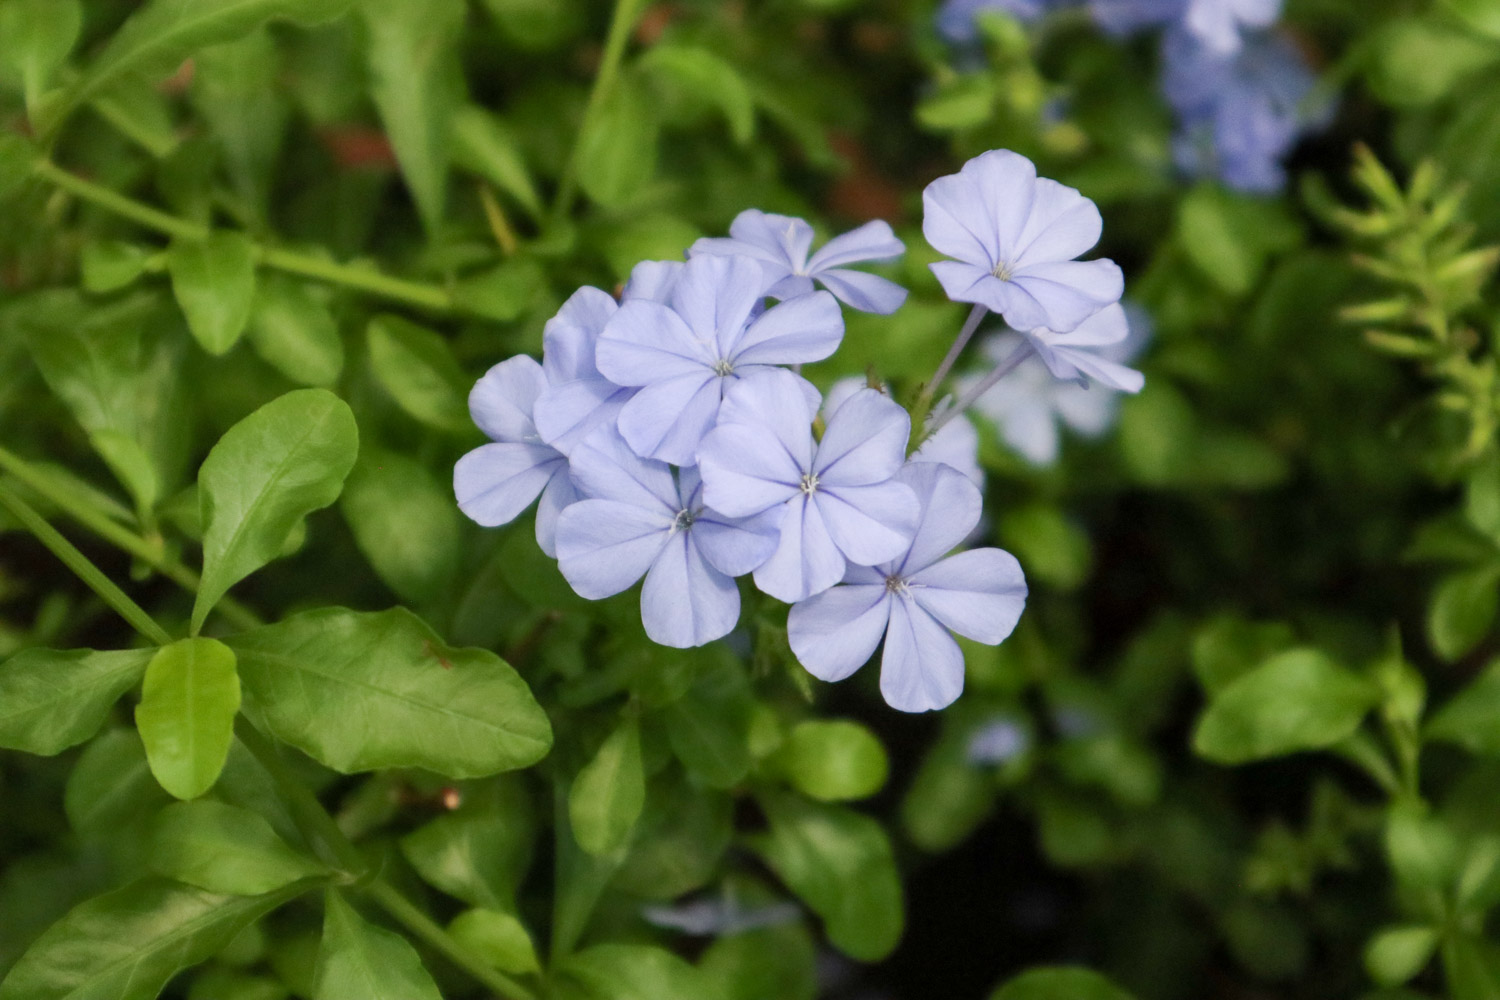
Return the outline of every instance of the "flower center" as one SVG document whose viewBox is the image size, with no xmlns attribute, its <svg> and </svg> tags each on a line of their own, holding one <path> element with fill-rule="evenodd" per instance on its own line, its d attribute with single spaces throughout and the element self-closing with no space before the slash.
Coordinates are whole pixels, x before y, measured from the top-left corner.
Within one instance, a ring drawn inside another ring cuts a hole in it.
<svg viewBox="0 0 1500 1000">
<path fill-rule="evenodd" d="M 909 590 L 909 585 L 905 579 L 897 575 L 893 574 L 885 577 L 885 585 L 888 592 L 900 596 L 906 596 Z"/>
<path fill-rule="evenodd" d="M 691 509 L 684 508 L 677 513 L 674 519 L 672 531 L 687 530 L 694 523 L 695 515 Z"/>
<path fill-rule="evenodd" d="M 1009 263 L 1003 261 L 996 264 L 991 272 L 993 276 L 1002 281 L 1007 281 L 1011 280 L 1013 272 Z"/>
<path fill-rule="evenodd" d="M 721 377 L 726 377 L 732 374 L 734 370 L 732 363 L 727 359 L 720 359 L 714 363 L 713 368 L 714 373 Z"/>
<path fill-rule="evenodd" d="M 809 472 L 802 476 L 800 484 L 800 490 L 805 494 L 810 496 L 817 491 L 819 483 L 819 479 L 816 473 Z"/>
</svg>

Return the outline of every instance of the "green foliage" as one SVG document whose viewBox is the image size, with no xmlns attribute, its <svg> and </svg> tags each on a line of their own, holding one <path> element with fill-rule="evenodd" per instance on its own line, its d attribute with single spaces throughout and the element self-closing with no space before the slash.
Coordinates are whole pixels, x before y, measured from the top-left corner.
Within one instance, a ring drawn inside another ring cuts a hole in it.
<svg viewBox="0 0 1500 1000">
<path fill-rule="evenodd" d="M 164 789 L 179 799 L 192 799 L 211 789 L 222 771 L 233 736 L 233 724 L 241 702 L 241 688 L 234 651 L 215 639 L 188 638 L 158 649 L 146 668 L 141 699 L 135 710 L 135 719 L 153 773 Z"/>
<path fill-rule="evenodd" d="M 594 756 L 577 775 L 570 789 L 568 802 L 570 825 L 577 843 L 592 855 L 607 855 L 626 844 L 644 805 L 645 788 L 638 719 L 629 715 L 610 733 Z"/>
<path fill-rule="evenodd" d="M 93 737 L 116 701 L 142 678 L 152 657 L 150 650 L 114 651 L 29 649 L 21 652 L 0 666 L 0 746 L 50 756 Z"/>
<path fill-rule="evenodd" d="M 171 805 L 157 816 L 152 834 L 151 861 L 155 873 L 213 892 L 254 897 L 274 891 L 300 880 L 325 874 L 325 867 L 288 847 L 259 813 L 205 799 Z"/>
<path fill-rule="evenodd" d="M 368 923 L 355 912 L 337 891 L 330 891 L 326 897 L 323 936 L 319 952 L 314 991 L 315 1000 L 441 1000 L 441 995 L 413 947 L 402 936 Z"/>
</svg>

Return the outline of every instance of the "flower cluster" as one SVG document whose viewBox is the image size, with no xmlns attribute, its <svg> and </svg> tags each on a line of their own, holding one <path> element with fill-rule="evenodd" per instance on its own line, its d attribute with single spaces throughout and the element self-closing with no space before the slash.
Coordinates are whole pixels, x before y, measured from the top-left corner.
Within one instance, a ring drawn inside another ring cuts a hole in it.
<svg viewBox="0 0 1500 1000">
<path fill-rule="evenodd" d="M 1332 107 L 1315 96 L 1315 78 L 1300 50 L 1286 37 L 1273 31 L 1283 0 L 948 0 L 937 14 L 938 31 L 957 44 L 975 40 L 975 18 L 983 10 L 1000 10 L 1022 21 L 1033 21 L 1056 9 L 1083 6 L 1102 31 L 1120 37 L 1145 29 L 1161 29 L 1162 91 L 1177 117 L 1178 128 L 1173 140 L 1173 159 L 1189 176 L 1212 176 L 1239 190 L 1258 193 L 1278 191 L 1286 182 L 1282 162 L 1302 135 L 1326 126 Z"/>
<path fill-rule="evenodd" d="M 813 231 L 803 220 L 748 210 L 735 219 L 728 238 L 695 242 L 685 262 L 644 262 L 635 268 L 618 301 L 596 288 L 580 288 L 545 327 L 542 363 L 521 355 L 496 365 L 476 383 L 469 402 L 475 422 L 493 440 L 459 459 L 453 480 L 460 509 L 482 525 L 506 524 L 537 499 L 536 538 L 580 596 L 600 600 L 644 580 L 639 600 L 645 632 L 654 641 L 680 648 L 700 645 L 731 633 L 740 617 L 740 577 L 749 576 L 759 591 L 792 605 L 787 626 L 791 647 L 806 670 L 826 680 L 842 679 L 864 664 L 883 642 L 881 689 L 889 703 L 908 712 L 942 708 L 963 689 L 963 659 L 953 633 L 993 645 L 1011 634 L 1028 593 L 1018 561 L 996 548 L 951 553 L 979 523 L 982 503 L 976 432 L 960 415 L 967 402 L 932 409 L 929 389 L 917 409 L 933 414 L 908 458 L 913 419 L 884 386 L 841 380 L 824 396 L 798 369 L 833 355 L 845 334 L 841 306 L 889 314 L 905 302 L 905 289 L 848 265 L 897 257 L 905 248 L 885 222 L 871 222 L 812 251 Z M 924 234 L 949 259 L 931 267 L 951 299 L 976 305 L 950 356 L 955 358 L 988 309 L 1022 332 L 1021 347 L 1057 378 L 1139 389 L 1139 376 L 1098 352 L 1125 335 L 1113 320 L 1123 283 L 1113 262 L 1076 260 L 1100 238 L 1100 214 L 1079 192 L 1044 178 L 1019 154 L 992 150 L 924 191 Z M 937 389 L 952 358 L 929 384 Z"/>
</svg>

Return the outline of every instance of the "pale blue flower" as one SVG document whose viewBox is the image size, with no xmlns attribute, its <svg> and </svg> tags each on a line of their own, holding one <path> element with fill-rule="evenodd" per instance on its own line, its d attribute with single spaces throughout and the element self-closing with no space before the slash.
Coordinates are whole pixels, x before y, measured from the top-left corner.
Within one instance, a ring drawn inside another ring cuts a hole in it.
<svg viewBox="0 0 1500 1000">
<path fill-rule="evenodd" d="M 896 258 L 906 249 L 885 221 L 874 220 L 833 239 L 808 259 L 814 234 L 811 226 L 802 219 L 752 209 L 741 212 L 730 226 L 730 238 L 701 238 L 690 247 L 690 255 L 747 256 L 758 262 L 765 276 L 768 296 L 783 300 L 813 292 L 815 281 L 849 306 L 867 313 L 890 314 L 906 300 L 907 290 L 881 277 L 846 268 L 850 264 Z"/>
<path fill-rule="evenodd" d="M 614 422 L 625 403 L 634 395 L 635 389 L 616 385 L 602 376 L 596 367 L 595 352 L 600 333 L 619 307 L 613 298 L 602 290 L 585 286 L 574 293 L 544 328 L 543 368 L 548 383 L 535 402 L 534 417 L 541 439 L 566 455 L 597 427 Z"/>
<path fill-rule="evenodd" d="M 745 906 L 730 892 L 726 891 L 720 898 L 707 897 L 675 903 L 645 904 L 640 910 L 642 917 L 654 926 L 672 929 L 694 936 L 730 936 L 761 928 L 777 926 L 797 920 L 803 912 L 795 902 L 783 901 L 753 906 Z"/>
<path fill-rule="evenodd" d="M 623 290 L 622 298 L 627 301 L 634 299 L 644 299 L 666 304 L 669 299 L 684 266 L 683 261 L 644 261 L 635 265 Z"/>
<path fill-rule="evenodd" d="M 1005 764 L 1023 755 L 1032 747 L 1032 737 L 1029 725 L 1023 717 L 1007 714 L 999 714 L 988 720 L 971 734 L 966 747 L 966 757 L 970 763 L 983 766 L 993 766 Z"/>
<path fill-rule="evenodd" d="M 1074 189 L 1047 178 L 1038 178 L 1032 162 L 1009 150 L 991 150 L 968 161 L 958 173 L 934 180 L 924 191 L 924 234 L 934 248 L 954 259 L 930 265 L 949 297 L 956 301 L 978 303 L 1002 315 L 1010 326 L 1027 330 L 1043 327 L 1066 333 L 1102 307 L 1119 299 L 1124 287 L 1120 270 L 1111 260 L 1078 261 L 1074 259 L 1097 243 L 1103 224 L 1095 204 Z"/>
<path fill-rule="evenodd" d="M 1048 368 L 1041 357 L 1033 353 L 1002 380 L 978 398 L 972 408 L 994 423 L 1004 443 L 1034 465 L 1045 466 L 1056 461 L 1060 445 L 1059 423 L 1084 436 L 1095 437 L 1107 431 L 1118 415 L 1120 393 L 1100 384 L 1084 386 L 1073 380 L 1060 380 Z M 1143 311 L 1133 307 L 1127 309 L 1129 336 L 1091 351 L 1101 361 L 1121 365 L 1136 356 L 1149 338 L 1149 319 Z M 998 366 L 1027 342 L 1017 333 L 1009 332 L 988 338 L 980 348 L 987 359 Z M 965 393 L 982 378 L 980 374 L 960 379 L 959 390 Z"/>
<path fill-rule="evenodd" d="M 1173 142 L 1174 157 L 1181 169 L 1194 176 L 1215 176 L 1231 187 L 1248 192 L 1271 193 L 1280 190 L 1286 181 L 1282 161 L 1305 131 L 1324 125 L 1332 111 L 1331 104 L 1312 100 L 1316 79 L 1298 49 L 1285 38 L 1268 33 L 1248 37 L 1242 47 L 1228 55 L 1213 50 L 1185 31 L 1173 30 L 1164 37 L 1162 90 L 1179 118 L 1179 131 Z"/>
<path fill-rule="evenodd" d="M 556 546 L 560 570 L 576 592 L 588 599 L 600 599 L 621 592 L 645 575 L 641 598 L 642 619 L 648 637 L 659 643 L 680 648 L 698 646 L 728 634 L 739 619 L 740 597 L 733 578 L 755 569 L 770 556 L 777 543 L 776 511 L 749 518 L 728 518 L 704 506 L 701 482 L 695 469 L 673 470 L 664 463 L 638 457 L 613 428 L 604 426 L 575 448 L 569 461 L 576 486 L 585 497 L 564 510 L 558 520 Z"/>
<path fill-rule="evenodd" d="M 553 554 L 556 525 L 560 512 L 577 498 L 571 482 L 566 456 L 542 440 L 533 421 L 533 406 L 548 384 L 542 365 L 522 354 L 495 365 L 476 383 L 468 399 L 473 422 L 494 441 L 466 453 L 454 466 L 454 491 L 460 509 L 475 522 L 490 528 L 510 522 L 540 496 L 535 528 L 538 544 L 549 556 Z"/>
<path fill-rule="evenodd" d="M 1187 9 L 1187 0 L 1088 0 L 1088 9 L 1096 24 L 1106 33 L 1116 36 L 1123 36 L 1145 28 L 1165 25 L 1181 18 Z"/>
<path fill-rule="evenodd" d="M 1019 563 L 1011 554 L 995 548 L 974 549 L 943 558 L 978 522 L 983 502 L 978 488 L 957 471 L 938 463 L 909 463 L 896 478 L 913 489 L 921 504 L 921 521 L 907 550 L 891 561 L 875 567 L 851 566 L 839 585 L 792 606 L 788 622 L 789 643 L 802 665 L 814 675 L 829 682 L 844 679 L 866 663 L 884 638 L 880 683 L 881 693 L 891 706 L 910 713 L 938 709 L 953 703 L 964 687 L 963 655 L 951 632 L 991 646 L 1004 640 L 1014 628 L 1024 608 L 1028 590 Z"/>
<path fill-rule="evenodd" d="M 1024 23 L 1039 20 L 1049 9 L 1065 5 L 1069 0 L 946 0 L 936 15 L 935 22 L 938 32 L 949 41 L 958 44 L 972 43 L 978 38 L 977 19 L 982 12 L 989 10 L 1001 11 Z"/>
<path fill-rule="evenodd" d="M 1023 332 L 1022 336 L 1054 377 L 1061 380 L 1078 382 L 1082 385 L 1097 383 L 1119 391 L 1138 393 L 1144 385 L 1144 375 L 1113 360 L 1106 353 L 1107 349 L 1124 343 L 1131 332 L 1124 308 L 1118 302 L 1104 308 L 1067 333 L 1059 333 L 1043 328 Z"/>
<path fill-rule="evenodd" d="M 972 423 L 964 416 L 958 415 L 929 437 L 910 457 L 911 461 L 941 462 L 958 470 L 978 486 L 983 487 L 983 473 L 978 460 L 978 435 Z M 837 380 L 830 388 L 824 399 L 822 410 L 826 420 L 846 401 L 862 389 L 873 388 L 885 395 L 891 395 L 887 386 L 870 386 L 867 379 L 857 376 L 851 376 Z"/>
<path fill-rule="evenodd" d="M 871 565 L 894 557 L 909 545 L 920 512 L 911 488 L 891 478 L 902 465 L 911 422 L 904 409 L 874 390 L 860 390 L 831 416 L 821 442 L 814 442 L 810 427 L 816 410 L 792 373 L 782 371 L 736 385 L 727 397 L 718 427 L 705 438 L 698 454 L 708 505 L 732 516 L 752 516 L 767 511 L 783 512 L 779 542 L 774 554 L 755 571 L 755 582 L 762 591 L 787 602 L 796 601 L 834 585 L 843 576 L 847 563 Z"/>
<path fill-rule="evenodd" d="M 1282 0 L 1187 0 L 1186 9 L 1182 16 L 1182 26 L 1207 48 L 1222 55 L 1231 55 L 1240 50 L 1243 34 L 1247 29 L 1262 29 L 1274 24 L 1281 12 Z"/>
<path fill-rule="evenodd" d="M 753 315 L 767 288 L 758 264 L 747 258 L 704 255 L 685 263 L 665 304 L 643 298 L 626 301 L 604 327 L 596 351 L 597 368 L 612 384 L 641 388 L 619 411 L 618 428 L 637 454 L 684 466 L 695 464 L 699 441 L 715 426 L 726 388 L 784 371 L 775 365 L 820 361 L 834 352 L 843 336 L 843 318 L 835 299 L 822 290 L 795 298 Z M 806 383 L 802 390 L 815 399 L 817 391 Z"/>
</svg>

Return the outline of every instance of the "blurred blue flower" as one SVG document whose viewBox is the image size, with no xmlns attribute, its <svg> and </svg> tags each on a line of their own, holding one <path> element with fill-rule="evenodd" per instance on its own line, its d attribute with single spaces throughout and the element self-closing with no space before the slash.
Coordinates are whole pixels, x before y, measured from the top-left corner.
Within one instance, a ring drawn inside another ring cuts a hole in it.
<svg viewBox="0 0 1500 1000">
<path fill-rule="evenodd" d="M 701 238 L 690 247 L 689 255 L 744 256 L 754 259 L 764 271 L 769 297 L 783 300 L 813 292 L 815 281 L 853 309 L 880 314 L 893 313 L 906 300 L 907 290 L 882 277 L 847 269 L 849 264 L 899 257 L 906 249 L 887 223 L 876 219 L 831 240 L 809 259 L 809 253 L 814 234 L 811 226 L 802 219 L 750 209 L 740 213 L 730 226 L 730 238 Z"/>
<path fill-rule="evenodd" d="M 542 440 L 566 455 L 596 428 L 616 420 L 621 409 L 636 390 L 619 386 L 604 378 L 596 368 L 595 353 L 600 332 L 619 307 L 613 298 L 599 289 L 585 286 L 574 293 L 544 328 L 543 368 L 548 383 L 536 400 L 534 414 L 536 426 Z"/>
<path fill-rule="evenodd" d="M 1088 9 L 1094 21 L 1104 33 L 1116 36 L 1123 36 L 1145 28 L 1165 25 L 1182 17 L 1187 7 L 1187 0 L 1088 0 Z"/>
<path fill-rule="evenodd" d="M 1058 422 L 1085 436 L 1097 436 L 1109 428 L 1117 415 L 1120 393 L 1103 384 L 1083 385 L 1075 380 L 1060 380 L 1046 365 L 1042 356 L 1033 353 L 1005 378 L 978 398 L 973 408 L 996 425 L 1005 444 L 1035 465 L 1050 465 L 1057 459 L 1060 442 Z M 1138 354 L 1150 337 L 1149 318 L 1139 307 L 1125 308 L 1129 335 L 1092 350 L 1095 364 L 1123 365 Z M 994 365 L 1008 359 L 1025 342 L 1020 334 L 1008 332 L 988 338 L 980 349 Z M 982 374 L 962 378 L 958 386 L 963 393 L 980 381 Z"/>
<path fill-rule="evenodd" d="M 698 646 L 728 634 L 739 618 L 740 598 L 733 577 L 749 572 L 769 558 L 777 543 L 776 511 L 745 519 L 725 517 L 704 507 L 701 481 L 694 469 L 681 469 L 675 477 L 667 464 L 638 457 L 613 428 L 603 427 L 574 449 L 570 462 L 577 489 L 586 497 L 565 509 L 557 521 L 556 546 L 559 568 L 574 590 L 587 599 L 600 599 L 623 591 L 645 575 L 640 605 L 646 633 L 655 642 L 680 648 Z"/>
<path fill-rule="evenodd" d="M 958 698 L 964 684 L 964 660 L 951 630 L 981 643 L 998 644 L 1010 634 L 1023 611 L 1028 590 L 1018 561 L 998 548 L 981 548 L 943 557 L 963 540 L 979 519 L 983 502 L 978 488 L 957 471 L 938 463 L 910 463 L 899 472 L 896 480 L 916 491 L 922 516 L 906 552 L 879 567 L 851 566 L 839 585 L 795 604 L 788 615 L 789 644 L 806 670 L 826 681 L 838 681 L 852 674 L 868 660 L 884 637 L 880 687 L 886 702 L 901 711 L 918 712 L 943 708 Z"/>
<path fill-rule="evenodd" d="M 1012 715 L 1001 714 L 990 719 L 972 733 L 966 747 L 966 757 L 970 763 L 983 766 L 993 766 L 1006 763 L 1022 755 L 1030 748 L 1032 740 L 1029 728 L 1025 720 Z"/>
<path fill-rule="evenodd" d="M 1180 119 L 1173 149 L 1179 167 L 1193 176 L 1216 176 L 1229 186 L 1242 191 L 1268 193 L 1280 190 L 1286 180 L 1281 161 L 1304 132 L 1325 125 L 1332 111 L 1331 105 L 1310 103 L 1316 79 L 1297 48 L 1286 38 L 1268 32 L 1248 37 L 1236 53 L 1226 56 L 1211 49 L 1183 30 L 1168 31 L 1163 42 L 1163 92 Z"/>
<path fill-rule="evenodd" d="M 953 259 L 930 265 L 949 297 L 956 301 L 978 303 L 1002 315 L 1013 328 L 1028 330 L 1043 327 L 1062 332 L 1070 331 L 1091 314 L 1120 297 L 1124 286 L 1120 270 L 1111 260 L 1078 261 L 1074 259 L 1097 243 L 1103 224 L 1095 204 L 1074 189 L 1037 175 L 1032 162 L 1009 150 L 991 150 L 968 161 L 957 174 L 940 177 L 924 189 L 924 234 L 932 246 Z"/>
<path fill-rule="evenodd" d="M 1176 25 L 1210 50 L 1221 55 L 1230 55 L 1239 49 L 1244 31 L 1269 27 L 1279 16 L 1282 0 L 1088 0 L 1089 11 L 1097 25 L 1108 34 L 1122 36 L 1149 27 Z"/>
<path fill-rule="evenodd" d="M 988 10 L 1001 11 L 1022 22 L 1031 22 L 1039 19 L 1050 9 L 1066 5 L 1070 0 L 947 0 L 937 13 L 935 21 L 938 32 L 949 41 L 958 44 L 974 42 L 978 36 L 976 19 L 981 12 Z"/>
<path fill-rule="evenodd" d="M 843 336 L 843 319 L 837 303 L 829 293 L 815 290 L 754 315 L 767 287 L 759 265 L 749 258 L 703 255 L 684 264 L 665 304 L 646 298 L 628 299 L 606 323 L 596 349 L 597 370 L 614 385 L 640 388 L 619 411 L 618 427 L 637 454 L 683 466 L 694 465 L 699 442 L 716 423 L 726 387 L 782 371 L 776 365 L 823 360 L 835 351 Z M 816 399 L 816 390 L 804 381 L 804 393 Z"/>
<path fill-rule="evenodd" d="M 895 557 L 909 545 L 920 512 L 912 489 L 890 478 L 902 467 L 911 422 L 904 409 L 874 390 L 862 390 L 841 405 L 829 420 L 821 442 L 814 442 L 810 428 L 816 410 L 791 372 L 775 371 L 762 378 L 739 382 L 727 395 L 718 426 L 704 440 L 698 454 L 708 505 L 728 515 L 746 517 L 773 510 L 782 514 L 780 538 L 775 553 L 755 571 L 755 582 L 763 592 L 792 603 L 838 583 L 848 562 L 869 565 Z"/>
<path fill-rule="evenodd" d="M 939 429 L 910 456 L 910 461 L 942 462 L 958 470 L 978 486 L 983 487 L 983 473 L 978 460 L 978 435 L 972 423 L 965 416 L 959 415 Z M 889 388 L 884 386 L 872 387 L 864 377 L 851 376 L 835 381 L 824 398 L 822 411 L 826 419 L 838 410 L 842 404 L 862 389 L 871 387 L 889 397 Z"/>
<path fill-rule="evenodd" d="M 469 409 L 474 422 L 492 441 L 461 456 L 454 469 L 454 491 L 460 509 L 474 521 L 489 528 L 510 522 L 540 496 L 535 528 L 538 544 L 549 556 L 553 555 L 556 524 L 560 512 L 577 498 L 570 479 L 567 459 L 559 450 L 543 442 L 533 420 L 533 406 L 548 385 L 543 366 L 527 355 L 519 355 L 493 366 L 476 384 L 469 395 Z"/>
</svg>

